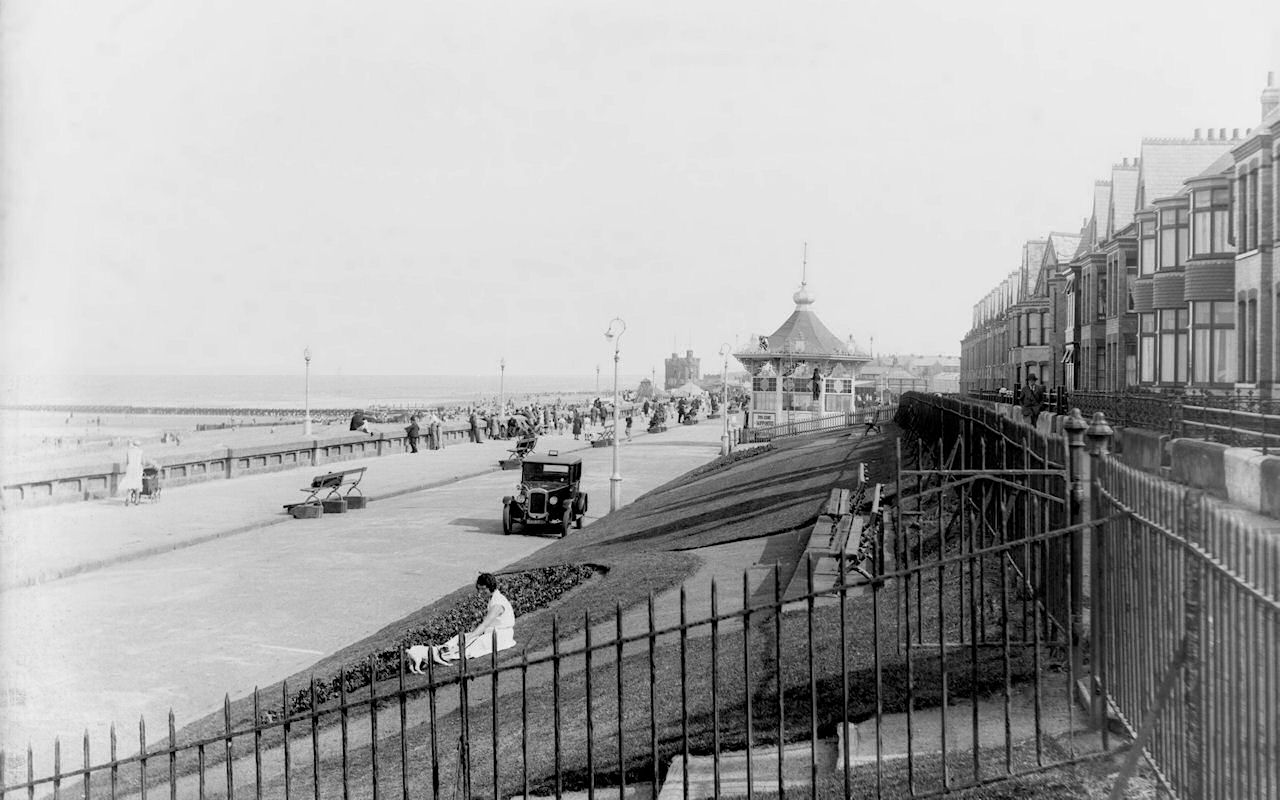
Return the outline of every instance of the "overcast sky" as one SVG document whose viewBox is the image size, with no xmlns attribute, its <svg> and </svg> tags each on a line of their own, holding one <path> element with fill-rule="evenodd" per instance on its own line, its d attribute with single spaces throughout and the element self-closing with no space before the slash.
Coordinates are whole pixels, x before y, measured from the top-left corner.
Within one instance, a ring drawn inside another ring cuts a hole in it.
<svg viewBox="0 0 1280 800">
<path fill-rule="evenodd" d="M 3 131 L 2 303 L 4 356 L 10 373 L 285 373 L 300 370 L 303 345 L 311 345 L 317 373 L 491 374 L 505 355 L 509 374 L 588 374 L 612 352 L 602 335 L 612 316 L 624 317 L 623 372 L 646 373 L 674 349 L 713 358 L 721 343 L 772 332 L 792 310 L 806 240 L 815 310 L 834 332 L 885 351 L 957 354 L 975 303 L 1017 264 L 1021 242 L 1053 230 L 1075 231 L 1089 211 L 1092 184 L 1149 136 L 1189 136 L 1194 128 L 1254 126 L 1267 70 L 1280 70 L 1280 12 L 1273 0 L 1228 3 L 722 2 L 474 2 L 276 0 L 5 0 L 0 13 Z"/>
</svg>

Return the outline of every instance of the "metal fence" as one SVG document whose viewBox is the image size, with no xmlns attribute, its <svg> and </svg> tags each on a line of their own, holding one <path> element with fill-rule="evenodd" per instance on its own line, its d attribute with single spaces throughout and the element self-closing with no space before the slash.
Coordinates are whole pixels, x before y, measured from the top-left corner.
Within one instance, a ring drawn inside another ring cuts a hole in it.
<svg viewBox="0 0 1280 800">
<path fill-rule="evenodd" d="M 807 416 L 803 419 L 790 420 L 772 425 L 748 429 L 751 442 L 769 441 L 779 438 L 845 428 L 867 428 L 878 425 L 890 417 L 893 410 L 888 406 L 876 406 L 867 409 L 816 416 Z"/>
<path fill-rule="evenodd" d="M 1104 457 L 1095 461 L 1094 516 L 1104 521 L 1094 542 L 1094 608 L 1092 638 L 1097 666 L 1094 675 L 1096 696 L 1107 701 L 1131 736 L 1146 733 L 1140 747 L 1168 791 L 1181 798 L 1280 798 L 1280 530 L 1248 524 L 1237 513 L 1193 489 L 1171 484 Z"/>
<path fill-rule="evenodd" d="M 1132 392 L 1068 391 L 1059 387 L 1050 391 L 1046 399 L 1046 407 L 1064 415 L 1072 407 L 1079 407 L 1086 418 L 1101 410 L 1113 425 L 1143 428 L 1168 433 L 1174 436 L 1206 439 L 1235 446 L 1260 448 L 1264 454 L 1280 451 L 1280 400 L 1262 398 L 1256 392 L 1245 390 L 1221 393 L 1190 391 L 1160 393 L 1150 392 Z M 1005 395 L 989 390 L 972 390 L 969 397 L 995 403 L 1018 403 L 1017 390 Z"/>
</svg>

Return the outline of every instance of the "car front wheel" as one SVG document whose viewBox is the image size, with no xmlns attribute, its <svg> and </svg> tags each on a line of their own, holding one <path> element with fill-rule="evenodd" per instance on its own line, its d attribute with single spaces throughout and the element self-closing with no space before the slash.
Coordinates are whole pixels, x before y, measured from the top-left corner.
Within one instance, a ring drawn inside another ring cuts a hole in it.
<svg viewBox="0 0 1280 800">
<path fill-rule="evenodd" d="M 510 503 L 503 506 L 503 514 L 502 523 L 504 535 L 510 535 L 512 532 L 515 524 L 512 517 L 512 513 Z"/>
</svg>

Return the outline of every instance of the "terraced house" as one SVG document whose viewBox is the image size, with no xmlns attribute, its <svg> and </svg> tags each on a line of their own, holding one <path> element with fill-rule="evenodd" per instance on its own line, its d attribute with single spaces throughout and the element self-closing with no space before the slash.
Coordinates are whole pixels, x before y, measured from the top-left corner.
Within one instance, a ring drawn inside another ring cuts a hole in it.
<svg viewBox="0 0 1280 800">
<path fill-rule="evenodd" d="M 962 343 L 961 392 L 1021 386 L 1029 372 L 1037 372 L 1047 384 L 1071 391 L 1199 391 L 1210 395 L 1244 390 L 1264 399 L 1280 397 L 1277 336 L 1280 331 L 1280 276 L 1274 267 L 1274 250 L 1280 231 L 1280 182 L 1274 179 L 1273 166 L 1280 157 L 1280 91 L 1271 72 L 1262 95 L 1261 122 L 1253 129 L 1197 129 L 1190 138 L 1144 138 L 1138 158 L 1115 164 L 1108 179 L 1094 182 L 1091 210 L 1078 235 L 1059 233 L 1026 243 L 1012 301 L 994 305 L 990 299 L 1007 295 L 1006 279 L 974 309 L 974 324 Z M 1028 258 L 1033 247 L 1041 252 L 1039 268 L 1033 272 Z"/>
</svg>

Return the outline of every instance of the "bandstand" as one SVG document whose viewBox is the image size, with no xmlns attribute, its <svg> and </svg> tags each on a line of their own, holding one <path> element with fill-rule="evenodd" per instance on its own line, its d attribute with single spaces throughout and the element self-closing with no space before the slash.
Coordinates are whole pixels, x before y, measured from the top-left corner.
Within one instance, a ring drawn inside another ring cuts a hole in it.
<svg viewBox="0 0 1280 800">
<path fill-rule="evenodd" d="M 861 368 L 872 360 L 870 355 L 857 351 L 851 339 L 843 342 L 825 326 L 812 309 L 814 298 L 803 282 L 794 296 L 795 310 L 772 335 L 758 337 L 753 350 L 735 353 L 735 357 L 752 375 L 751 403 L 748 427 L 754 429 L 784 423 L 808 421 L 826 415 L 855 411 L 855 388 Z"/>
</svg>

